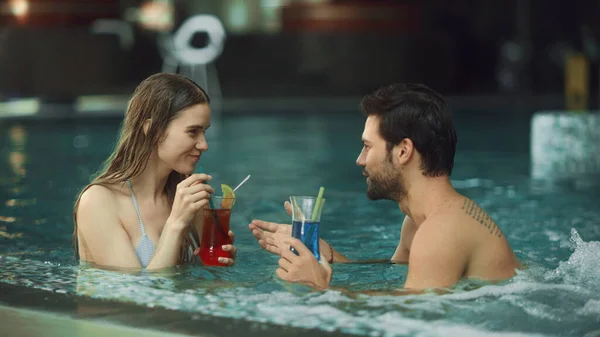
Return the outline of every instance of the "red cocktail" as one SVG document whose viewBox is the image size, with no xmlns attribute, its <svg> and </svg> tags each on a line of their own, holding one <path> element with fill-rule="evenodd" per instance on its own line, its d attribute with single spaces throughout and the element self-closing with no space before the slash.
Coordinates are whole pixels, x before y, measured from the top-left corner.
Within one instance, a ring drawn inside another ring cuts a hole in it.
<svg viewBox="0 0 600 337">
<path fill-rule="evenodd" d="M 203 227 L 199 254 L 202 262 L 208 266 L 224 266 L 228 265 L 218 261 L 218 257 L 231 258 L 230 251 L 223 251 L 222 245 L 233 244 L 229 235 L 231 208 L 233 204 L 233 199 L 213 196 L 211 201 L 213 208 L 209 204 L 203 211 Z"/>
</svg>

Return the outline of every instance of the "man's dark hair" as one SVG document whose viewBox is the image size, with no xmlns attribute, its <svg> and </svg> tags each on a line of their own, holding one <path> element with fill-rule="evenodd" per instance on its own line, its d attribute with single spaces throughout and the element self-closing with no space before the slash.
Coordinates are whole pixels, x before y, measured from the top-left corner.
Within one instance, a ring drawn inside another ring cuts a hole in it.
<svg viewBox="0 0 600 337">
<path fill-rule="evenodd" d="M 452 174 L 457 138 L 456 133 L 452 120 L 452 114 L 441 95 L 423 84 L 394 84 L 380 88 L 364 97 L 360 105 L 363 113 L 367 116 L 376 115 L 379 120 L 379 133 L 386 142 L 388 153 L 405 138 L 409 138 L 422 157 L 421 168 L 425 176 L 434 177 Z"/>
</svg>

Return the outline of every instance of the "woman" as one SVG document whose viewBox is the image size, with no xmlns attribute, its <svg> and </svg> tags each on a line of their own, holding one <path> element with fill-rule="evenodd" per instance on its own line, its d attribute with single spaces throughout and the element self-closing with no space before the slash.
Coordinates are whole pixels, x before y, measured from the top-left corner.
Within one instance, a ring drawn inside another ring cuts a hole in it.
<svg viewBox="0 0 600 337">
<path fill-rule="evenodd" d="M 209 99 L 204 90 L 187 78 L 173 74 L 158 73 L 149 77 L 137 87 L 129 103 L 116 148 L 107 161 L 103 170 L 80 194 L 74 208 L 75 226 L 73 240 L 76 258 L 94 265 L 107 267 L 159 269 L 194 260 L 202 226 L 202 210 L 215 190 L 205 182 L 212 178 L 205 174 L 192 174 L 202 153 L 208 150 L 205 133 L 210 125 Z M 231 253 L 232 258 L 219 258 L 220 262 L 231 266 L 237 250 L 233 245 L 226 245 L 222 248 Z M 229 234 L 233 243 L 233 234 L 230 230 Z"/>
</svg>

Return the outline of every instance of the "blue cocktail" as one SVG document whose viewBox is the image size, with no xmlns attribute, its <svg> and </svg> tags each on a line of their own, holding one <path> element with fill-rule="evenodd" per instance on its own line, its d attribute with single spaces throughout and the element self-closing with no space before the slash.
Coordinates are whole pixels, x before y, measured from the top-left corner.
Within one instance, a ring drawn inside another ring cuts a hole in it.
<svg viewBox="0 0 600 337">
<path fill-rule="evenodd" d="M 320 261 L 319 242 L 320 235 L 319 232 L 321 212 L 325 199 L 322 197 L 323 193 L 323 188 L 321 188 L 317 197 L 301 196 L 291 196 L 290 200 L 292 207 L 292 236 L 302 242 L 314 255 L 317 260 Z M 290 247 L 291 251 L 298 255 L 298 253 L 294 248 Z"/>
<path fill-rule="evenodd" d="M 306 247 L 313 253 L 317 260 L 320 260 L 319 245 L 319 221 L 292 221 L 292 237 L 296 238 L 303 242 Z M 291 248 L 292 251 L 298 255 L 295 249 Z"/>
</svg>

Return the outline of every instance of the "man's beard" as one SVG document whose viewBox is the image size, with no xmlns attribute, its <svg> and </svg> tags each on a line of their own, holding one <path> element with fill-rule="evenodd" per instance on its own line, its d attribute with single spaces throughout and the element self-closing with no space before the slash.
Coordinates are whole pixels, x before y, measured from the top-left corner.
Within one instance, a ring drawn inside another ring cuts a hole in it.
<svg viewBox="0 0 600 337">
<path fill-rule="evenodd" d="M 385 160 L 379 173 L 369 174 L 367 188 L 367 195 L 370 200 L 379 200 L 383 199 L 392 200 L 399 202 L 406 194 L 406 189 L 402 173 L 392 165 L 391 156 L 388 156 Z"/>
</svg>

